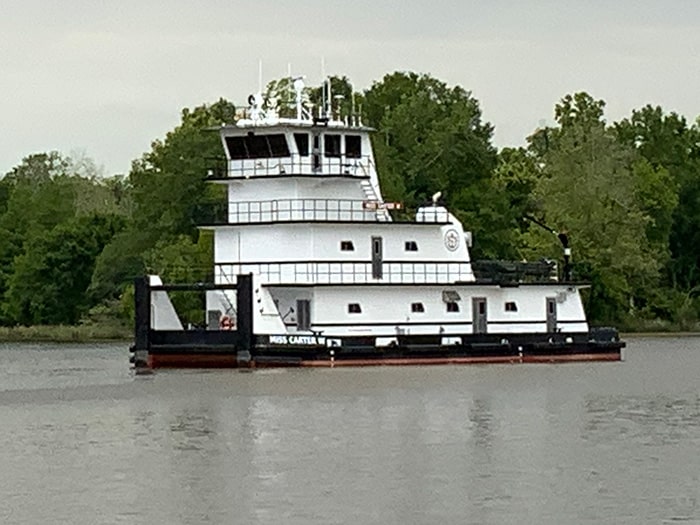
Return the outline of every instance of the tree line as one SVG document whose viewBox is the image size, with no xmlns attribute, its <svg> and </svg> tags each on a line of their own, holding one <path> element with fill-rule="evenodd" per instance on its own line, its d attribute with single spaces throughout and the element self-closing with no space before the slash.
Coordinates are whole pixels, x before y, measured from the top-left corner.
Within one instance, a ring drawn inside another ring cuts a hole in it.
<svg viewBox="0 0 700 525">
<path fill-rule="evenodd" d="M 562 247 L 553 231 L 567 234 L 573 251 L 573 277 L 592 283 L 585 296 L 589 317 L 596 324 L 614 323 L 627 328 L 696 328 L 700 314 L 700 123 L 648 104 L 615 123 L 605 121 L 605 102 L 583 92 L 566 95 L 554 105 L 555 125 L 534 129 L 524 147 L 499 149 L 492 144 L 493 126 L 483 120 L 479 102 L 464 88 L 447 84 L 430 76 L 396 71 L 361 92 L 354 92 L 347 77 L 332 77 L 331 88 L 338 113 L 361 114 L 364 123 L 376 129 L 373 140 L 384 199 L 403 203 L 408 214 L 440 190 L 449 208 L 474 235 L 473 259 L 561 260 Z M 216 127 L 237 120 L 236 106 L 222 99 L 182 111 L 180 124 L 134 162 L 127 176 L 102 177 L 93 161 L 50 152 L 31 154 L 0 179 L 0 325 L 76 324 L 99 315 L 128 321 L 132 314 L 133 278 L 153 271 L 172 283 L 212 279 L 212 234 L 196 225 L 213 222 L 227 204 L 224 186 L 206 183 L 206 174 L 223 156 Z M 268 84 L 266 104 L 275 105 L 280 116 L 292 110 L 289 79 L 281 79 Z M 176 296 L 177 308 L 194 316 L 200 305 L 189 296 Z M 323 88 L 306 89 L 307 102 L 318 107 L 324 97 Z"/>
</svg>

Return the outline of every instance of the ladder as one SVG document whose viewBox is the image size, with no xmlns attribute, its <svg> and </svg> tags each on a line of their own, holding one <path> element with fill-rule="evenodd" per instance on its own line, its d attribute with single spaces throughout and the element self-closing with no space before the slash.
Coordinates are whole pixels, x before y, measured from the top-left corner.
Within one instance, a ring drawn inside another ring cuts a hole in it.
<svg viewBox="0 0 700 525">
<path fill-rule="evenodd" d="M 363 179 L 360 183 L 367 202 L 377 205 L 375 214 L 378 221 L 383 222 L 389 222 L 392 220 L 388 210 L 384 207 L 384 203 L 380 198 L 370 179 Z"/>
</svg>

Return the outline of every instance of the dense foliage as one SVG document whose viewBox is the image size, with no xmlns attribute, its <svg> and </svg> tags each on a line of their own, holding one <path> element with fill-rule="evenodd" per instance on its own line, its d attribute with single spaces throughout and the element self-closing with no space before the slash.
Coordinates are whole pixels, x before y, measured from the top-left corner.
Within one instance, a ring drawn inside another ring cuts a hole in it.
<svg viewBox="0 0 700 525">
<path fill-rule="evenodd" d="M 597 323 L 618 323 L 628 327 L 661 326 L 696 328 L 700 310 L 700 124 L 649 105 L 610 125 L 604 118 L 605 103 L 581 92 L 564 96 L 554 107 L 555 125 L 534 130 L 525 147 L 497 150 L 492 143 L 493 126 L 483 120 L 479 103 L 470 92 L 426 75 L 398 72 L 387 75 L 363 92 L 354 92 L 347 77 L 331 78 L 331 97 L 323 87 L 306 89 L 306 100 L 318 109 L 324 99 L 333 101 L 335 112 L 348 116 L 361 115 L 364 123 L 375 128 L 374 147 L 385 199 L 404 203 L 408 213 L 439 191 L 448 206 L 474 234 L 473 258 L 561 259 L 561 246 L 554 232 L 568 234 L 573 249 L 575 277 L 591 281 L 587 302 L 590 318 Z M 211 279 L 212 235 L 196 225 L 213 221 L 225 200 L 223 186 L 205 183 L 206 170 L 215 167 L 222 150 L 217 133 L 210 130 L 236 119 L 235 106 L 223 99 L 212 104 L 183 110 L 180 124 L 133 164 L 127 177 L 104 177 L 89 159 L 73 159 L 56 152 L 32 154 L 0 179 L 0 325 L 75 324 L 97 315 L 128 318 L 133 277 L 154 271 L 170 281 L 194 281 Z M 293 112 L 289 78 L 268 84 L 266 106 L 285 116 Z M 180 311 L 196 311 L 200 304 L 184 296 L 174 298 Z"/>
</svg>

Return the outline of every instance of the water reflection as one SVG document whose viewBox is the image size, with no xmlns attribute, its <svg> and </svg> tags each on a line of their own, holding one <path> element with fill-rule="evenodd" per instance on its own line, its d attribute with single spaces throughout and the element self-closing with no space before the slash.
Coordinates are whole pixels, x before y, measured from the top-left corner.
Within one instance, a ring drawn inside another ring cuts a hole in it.
<svg viewBox="0 0 700 525">
<path fill-rule="evenodd" d="M 672 366 L 650 347 L 639 346 L 624 365 L 508 366 L 261 372 L 159 372 L 146 380 L 123 373 L 123 356 L 117 348 L 112 361 L 101 351 L 75 348 L 47 355 L 44 349 L 11 355 L 13 387 L 0 392 L 0 521 L 4 523 L 485 523 L 658 523 L 700 520 L 696 498 L 700 484 L 700 400 L 692 367 L 700 367 L 700 354 L 681 345 L 672 354 L 687 366 Z M 81 362 L 81 351 L 90 363 L 106 362 L 103 371 Z M 38 353 L 42 364 L 32 377 Z"/>
<path fill-rule="evenodd" d="M 209 450 L 212 442 L 216 440 L 216 433 L 214 429 L 214 422 L 210 416 L 206 413 L 206 409 L 200 409 L 196 411 L 188 410 L 175 415 L 174 420 L 170 425 L 170 431 L 174 450 Z"/>
<path fill-rule="evenodd" d="M 480 449 L 489 449 L 493 441 L 493 418 L 488 401 L 483 399 L 475 399 L 468 413 L 468 417 L 474 429 L 473 434 L 476 447 Z"/>
<path fill-rule="evenodd" d="M 679 397 L 671 397 L 664 395 L 653 395 L 648 397 L 632 396 L 598 396 L 587 399 L 585 407 L 589 420 L 584 429 L 584 439 L 600 442 L 619 440 L 647 446 L 661 446 L 677 444 L 685 440 L 695 440 L 700 438 L 700 400 L 699 396 Z"/>
</svg>

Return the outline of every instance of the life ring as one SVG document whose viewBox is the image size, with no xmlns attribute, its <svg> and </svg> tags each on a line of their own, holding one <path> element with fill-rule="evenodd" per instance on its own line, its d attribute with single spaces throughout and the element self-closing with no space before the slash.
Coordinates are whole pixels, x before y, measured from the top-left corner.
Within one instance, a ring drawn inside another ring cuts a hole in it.
<svg viewBox="0 0 700 525">
<path fill-rule="evenodd" d="M 234 324 L 232 319 L 228 316 L 225 315 L 220 318 L 219 325 L 221 330 L 231 330 L 234 328 Z"/>
</svg>

